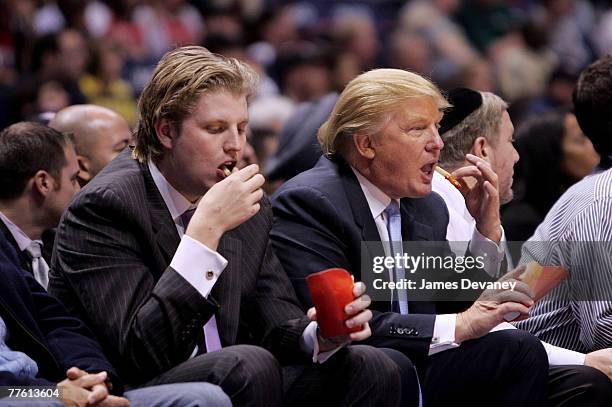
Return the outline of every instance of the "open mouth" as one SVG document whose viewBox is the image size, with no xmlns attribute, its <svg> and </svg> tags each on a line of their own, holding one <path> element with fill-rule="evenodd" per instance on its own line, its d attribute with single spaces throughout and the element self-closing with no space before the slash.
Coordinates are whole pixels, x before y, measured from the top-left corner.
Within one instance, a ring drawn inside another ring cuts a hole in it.
<svg viewBox="0 0 612 407">
<path fill-rule="evenodd" d="M 226 161 L 217 168 L 222 172 L 224 178 L 225 178 L 231 175 L 233 170 L 234 169 L 236 165 L 236 161 Z"/>
<path fill-rule="evenodd" d="M 420 168 L 423 173 L 428 176 L 431 176 L 434 170 L 435 162 L 434 163 L 430 163 L 425 165 Z"/>
</svg>

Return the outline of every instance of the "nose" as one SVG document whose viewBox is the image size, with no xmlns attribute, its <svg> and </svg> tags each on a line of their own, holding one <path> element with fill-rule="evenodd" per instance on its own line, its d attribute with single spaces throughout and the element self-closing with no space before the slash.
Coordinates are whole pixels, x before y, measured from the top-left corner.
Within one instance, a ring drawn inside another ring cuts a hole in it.
<svg viewBox="0 0 612 407">
<path fill-rule="evenodd" d="M 433 137 L 427 145 L 427 147 L 426 147 L 428 151 L 440 150 L 444 147 L 444 143 L 440 135 L 439 134 L 437 126 L 434 123 L 432 126 L 432 133 Z"/>
<path fill-rule="evenodd" d="M 519 153 L 518 152 L 514 146 L 512 146 L 514 163 L 517 163 L 519 161 L 520 157 Z"/>
<path fill-rule="evenodd" d="M 224 150 L 227 152 L 235 151 L 239 151 L 243 149 L 246 140 L 246 136 L 244 132 L 239 130 L 237 126 L 233 126 L 228 132 L 227 137 L 224 144 Z"/>
</svg>

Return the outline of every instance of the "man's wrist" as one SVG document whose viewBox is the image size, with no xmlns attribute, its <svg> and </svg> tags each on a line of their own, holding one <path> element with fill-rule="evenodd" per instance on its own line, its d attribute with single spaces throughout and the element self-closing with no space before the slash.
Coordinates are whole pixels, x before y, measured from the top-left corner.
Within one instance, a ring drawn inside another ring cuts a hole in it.
<svg viewBox="0 0 612 407">
<path fill-rule="evenodd" d="M 484 226 L 477 224 L 476 227 L 479 233 L 483 236 L 499 244 L 501 242 L 502 234 L 502 230 L 501 223 L 497 222 L 497 224 L 493 226 Z"/>
</svg>

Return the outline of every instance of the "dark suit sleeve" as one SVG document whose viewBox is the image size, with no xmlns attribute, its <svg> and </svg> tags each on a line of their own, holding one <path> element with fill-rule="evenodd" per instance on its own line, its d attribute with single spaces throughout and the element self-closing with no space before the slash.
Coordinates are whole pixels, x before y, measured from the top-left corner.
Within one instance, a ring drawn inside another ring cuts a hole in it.
<svg viewBox="0 0 612 407">
<path fill-rule="evenodd" d="M 106 190 L 100 193 L 80 194 L 65 214 L 57 233 L 50 290 L 58 294 L 69 308 L 80 313 L 98 334 L 111 359 L 132 382 L 140 382 L 159 374 L 187 359 L 194 348 L 196 339 L 203 325 L 216 310 L 215 305 L 203 297 L 173 269 L 168 266 L 156 282 L 152 259 L 151 237 L 139 226 L 144 223 L 140 217 L 149 216 L 146 209 L 135 210 L 135 204 L 123 202 L 112 191 Z"/>
<path fill-rule="evenodd" d="M 114 369 L 108 361 L 93 334 L 80 320 L 70 315 L 63 305 L 55 298 L 48 294 L 36 280 L 28 274 L 23 273 L 31 293 L 36 321 L 57 361 L 61 364 L 61 369 L 66 370 L 74 366 L 91 373 L 106 371 L 113 385 L 113 393 L 118 394 L 122 393 L 122 384 Z"/>
<path fill-rule="evenodd" d="M 308 307 L 312 304 L 305 279 L 307 275 L 333 267 L 341 267 L 358 276 L 360 270 L 354 270 L 353 264 L 359 264 L 360 254 L 360 236 L 354 236 L 347 230 L 349 226 L 341 221 L 352 215 L 332 203 L 322 192 L 310 187 L 296 187 L 283 190 L 273 198 L 274 222 L 271 234 L 274 250 L 294 285 L 303 304 Z M 407 354 L 416 360 L 421 359 L 428 354 L 436 315 L 419 314 L 401 315 L 389 312 L 373 311 L 374 317 L 370 324 L 373 335 L 366 343 L 378 346 L 391 346 Z"/>
<path fill-rule="evenodd" d="M 277 358 L 281 364 L 287 364 L 308 363 L 312 355 L 307 355 L 300 349 L 300 339 L 306 326 L 310 323 L 296 296 L 295 292 L 288 277 L 274 253 L 270 241 L 269 236 L 272 220 L 272 213 L 269 201 L 265 198 L 262 202 L 261 215 L 248 224 L 250 229 L 259 230 L 258 243 L 262 245 L 261 253 L 263 253 L 261 262 L 258 266 L 257 286 L 253 296 L 242 305 L 248 321 L 257 321 L 250 326 L 250 330 L 256 338 L 261 338 L 258 344 L 270 350 Z"/>
</svg>

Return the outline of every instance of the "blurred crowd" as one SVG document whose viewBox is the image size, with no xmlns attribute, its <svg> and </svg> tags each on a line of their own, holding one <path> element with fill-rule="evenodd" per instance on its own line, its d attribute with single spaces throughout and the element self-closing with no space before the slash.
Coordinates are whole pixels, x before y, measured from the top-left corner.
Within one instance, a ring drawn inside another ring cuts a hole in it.
<svg viewBox="0 0 612 407">
<path fill-rule="evenodd" d="M 132 127 L 136 124 L 136 99 L 161 56 L 170 49 L 185 44 L 202 44 L 211 51 L 248 61 L 262 77 L 256 97 L 251 102 L 250 148 L 244 160 L 261 163 L 270 182 L 287 179 L 314 164 L 320 152 L 316 149 L 315 132 L 330 112 L 337 93 L 357 74 L 376 67 L 394 67 L 413 71 L 430 78 L 444 90 L 462 86 L 498 94 L 510 104 L 510 116 L 517 129 L 548 112 L 567 108 L 571 103 L 571 93 L 579 72 L 595 59 L 612 51 L 612 2 L 599 0 L 412 0 L 310 1 L 254 0 L 6 0 L 0 3 L 0 128 L 21 120 L 49 120 L 53 113 L 69 105 L 87 103 L 108 107 L 123 116 Z M 525 145 L 521 155 L 527 158 L 537 145 Z M 572 145 L 588 144 L 588 140 L 578 134 Z M 524 191 L 530 189 L 516 181 L 515 186 Z M 581 177 L 567 174 L 568 182 Z"/>
</svg>

